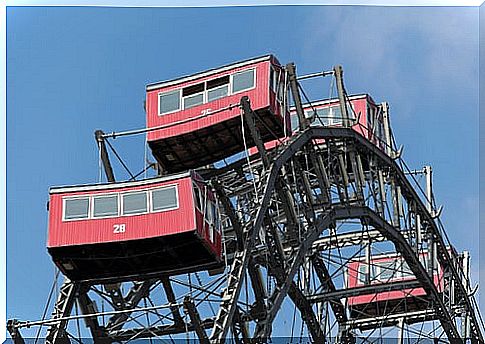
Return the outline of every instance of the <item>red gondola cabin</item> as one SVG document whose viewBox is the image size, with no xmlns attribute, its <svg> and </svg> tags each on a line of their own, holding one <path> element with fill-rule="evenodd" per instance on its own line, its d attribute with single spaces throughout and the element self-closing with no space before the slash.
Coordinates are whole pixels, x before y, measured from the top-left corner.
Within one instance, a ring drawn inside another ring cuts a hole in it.
<svg viewBox="0 0 485 344">
<path fill-rule="evenodd" d="M 379 107 L 369 95 L 365 94 L 353 95 L 349 97 L 349 103 L 347 107 L 349 116 L 353 123 L 352 128 L 366 138 L 382 149 L 385 147 L 384 130 L 384 119 Z M 342 116 L 339 99 L 330 99 L 313 102 L 312 104 L 304 104 L 303 107 L 305 112 L 305 116 L 311 120 L 311 126 L 337 127 L 342 125 Z M 298 130 L 298 116 L 293 108 L 291 114 L 292 131 Z"/>
<path fill-rule="evenodd" d="M 370 315 L 377 316 L 385 315 L 386 311 L 393 310 L 394 312 L 407 311 L 417 310 L 426 308 L 429 301 L 426 297 L 426 293 L 422 286 L 410 289 L 405 289 L 366 294 L 362 295 L 350 297 L 346 300 L 353 318 L 365 317 Z M 358 260 L 350 262 L 347 266 L 347 285 L 349 289 L 363 287 L 367 285 L 374 285 L 402 281 L 408 281 L 417 280 L 403 258 L 396 256 L 383 255 L 371 257 L 370 265 L 363 260 Z M 437 264 L 436 259 L 434 265 L 438 267 L 433 274 L 433 281 L 439 293 L 443 292 L 444 284 L 444 275 L 443 268 Z M 419 255 L 420 260 L 426 267 L 428 260 L 428 254 L 425 252 Z"/>
<path fill-rule="evenodd" d="M 221 238 L 219 216 L 215 197 L 194 171 L 181 174 L 138 181 L 84 186 L 52 187 L 50 191 L 50 202 L 48 240 L 48 250 L 59 269 L 72 280 L 79 280 L 120 278 L 136 274 L 162 273 L 166 274 L 215 268 L 221 265 Z"/>
<path fill-rule="evenodd" d="M 352 128 L 384 151 L 386 146 L 384 135 L 384 119 L 379 107 L 368 94 L 361 94 L 359 95 L 353 95 L 349 97 L 350 103 L 348 107 L 349 116 L 354 122 Z M 310 104 L 303 104 L 303 108 L 305 115 L 310 121 L 310 125 L 314 127 L 322 126 L 327 127 L 338 127 L 342 125 L 342 118 L 339 100 L 338 98 L 316 101 Z M 293 134 L 299 130 L 299 120 L 295 108 L 292 108 L 290 113 L 291 119 L 291 129 L 287 130 Z M 286 140 L 274 140 L 266 143 L 265 148 L 270 150 Z M 249 155 L 254 155 L 257 151 L 256 147 L 249 148 Z M 316 140 L 317 143 L 323 143 L 325 140 Z"/>
<path fill-rule="evenodd" d="M 258 116 L 257 124 L 264 142 L 285 136 L 285 127 L 289 126 L 289 115 L 283 112 L 284 74 L 281 66 L 275 57 L 269 55 L 236 63 L 178 79 L 151 84 L 146 87 L 147 140 L 153 154 L 166 172 L 177 172 L 202 166 L 218 161 L 244 150 L 244 143 L 242 134 L 240 101 L 243 96 L 248 96 L 253 110 Z"/>
</svg>

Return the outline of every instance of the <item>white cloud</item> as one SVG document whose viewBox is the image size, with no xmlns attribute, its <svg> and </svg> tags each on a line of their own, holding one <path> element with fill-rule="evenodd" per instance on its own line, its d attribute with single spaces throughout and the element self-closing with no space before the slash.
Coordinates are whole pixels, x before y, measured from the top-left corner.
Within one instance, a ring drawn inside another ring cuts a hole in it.
<svg viewBox="0 0 485 344">
<path fill-rule="evenodd" d="M 308 59 L 317 58 L 328 51 L 335 52 L 336 63 L 344 63 L 344 67 L 360 74 L 356 77 L 362 80 L 372 80 L 375 85 L 381 80 L 385 80 L 386 88 L 400 91 L 404 97 L 411 96 L 416 87 L 425 87 L 437 94 L 445 90 L 448 86 L 478 89 L 478 9 L 425 8 L 343 7 L 325 7 L 316 10 L 305 31 L 313 32 L 312 36 L 305 38 L 303 56 Z"/>
</svg>

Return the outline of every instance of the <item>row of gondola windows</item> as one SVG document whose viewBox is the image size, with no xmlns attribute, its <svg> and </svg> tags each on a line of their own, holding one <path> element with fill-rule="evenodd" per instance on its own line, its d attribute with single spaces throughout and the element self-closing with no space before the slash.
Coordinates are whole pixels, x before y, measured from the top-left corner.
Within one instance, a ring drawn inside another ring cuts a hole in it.
<svg viewBox="0 0 485 344">
<path fill-rule="evenodd" d="M 313 127 L 335 125 L 342 123 L 342 119 L 341 110 L 339 105 L 335 105 L 326 107 L 313 110 L 305 111 L 305 117 L 309 119 L 311 123 L 309 124 Z M 290 118 L 291 120 L 291 128 L 293 132 L 299 129 L 299 119 L 297 113 L 292 113 Z M 352 113 L 349 117 L 353 118 Z"/>
<path fill-rule="evenodd" d="M 371 282 L 375 281 L 386 282 L 396 279 L 406 278 L 410 278 L 414 276 L 412 272 L 406 262 L 402 261 L 395 260 L 393 261 L 385 261 L 372 263 L 370 267 L 370 280 Z M 359 264 L 359 281 L 361 284 L 365 284 L 367 280 L 368 264 Z"/>
<path fill-rule="evenodd" d="M 63 220 L 77 220 L 86 219 L 136 215 L 151 212 L 157 212 L 170 210 L 178 208 L 178 194 L 177 187 L 175 186 L 140 191 L 121 193 L 115 193 L 104 195 L 97 195 L 74 197 L 64 198 L 63 215 Z"/>
<path fill-rule="evenodd" d="M 255 69 L 250 69 L 244 71 L 222 77 L 205 82 L 180 89 L 159 94 L 159 115 L 175 112 L 184 109 L 188 109 L 195 106 L 222 98 L 229 95 L 253 88 L 255 85 Z"/>
</svg>

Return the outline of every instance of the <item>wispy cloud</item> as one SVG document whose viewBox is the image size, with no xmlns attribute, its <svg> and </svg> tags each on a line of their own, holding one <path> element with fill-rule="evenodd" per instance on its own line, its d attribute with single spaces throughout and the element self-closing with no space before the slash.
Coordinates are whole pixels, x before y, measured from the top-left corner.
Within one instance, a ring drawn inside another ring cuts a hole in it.
<svg viewBox="0 0 485 344">
<path fill-rule="evenodd" d="M 426 87 L 438 94 L 450 85 L 478 89 L 478 9 L 474 9 L 426 8 L 338 7 L 324 8 L 316 10 L 312 19 L 308 23 L 309 31 L 313 33 L 310 37 L 305 38 L 303 55 L 310 60 L 331 51 L 336 61 L 342 63 L 362 80 L 372 80 L 374 89 L 381 79 L 385 87 L 400 90 L 402 97 L 410 96 L 420 87 Z"/>
</svg>

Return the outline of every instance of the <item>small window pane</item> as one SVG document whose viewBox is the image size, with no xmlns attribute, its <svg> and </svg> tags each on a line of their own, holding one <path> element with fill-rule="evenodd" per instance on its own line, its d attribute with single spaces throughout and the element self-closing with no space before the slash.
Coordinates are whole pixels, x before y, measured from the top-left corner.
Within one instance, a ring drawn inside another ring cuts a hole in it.
<svg viewBox="0 0 485 344">
<path fill-rule="evenodd" d="M 206 219 L 209 224 L 213 224 L 214 218 L 214 207 L 212 203 L 213 202 L 208 201 L 206 205 Z"/>
<path fill-rule="evenodd" d="M 342 122 L 342 116 L 340 108 L 340 106 L 331 106 L 329 110 L 328 117 L 332 118 L 331 119 L 331 123 L 334 124 L 341 124 Z"/>
<path fill-rule="evenodd" d="M 284 97 L 285 88 L 285 84 L 283 80 L 280 80 L 278 84 L 278 94 L 277 96 L 278 100 L 283 101 Z"/>
<path fill-rule="evenodd" d="M 196 207 L 200 210 L 202 209 L 201 204 L 201 197 L 200 192 L 201 192 L 198 186 L 196 185 L 194 185 L 194 194 Z"/>
<path fill-rule="evenodd" d="M 184 109 L 186 109 L 199 105 L 203 103 L 203 94 L 198 94 L 190 96 L 184 98 Z"/>
<path fill-rule="evenodd" d="M 382 262 L 378 263 L 379 268 L 380 266 L 379 280 L 382 281 L 388 281 L 396 277 L 396 266 L 395 261 L 390 261 L 392 262 Z"/>
<path fill-rule="evenodd" d="M 147 210 L 147 197 L 146 192 L 142 192 L 138 193 L 132 193 L 123 195 L 123 214 L 125 215 L 141 213 L 145 213 Z"/>
<path fill-rule="evenodd" d="M 358 273 L 359 278 L 359 282 L 362 284 L 365 284 L 367 280 L 367 265 L 365 264 L 359 264 Z"/>
<path fill-rule="evenodd" d="M 290 115 L 291 125 L 291 130 L 294 131 L 298 130 L 299 128 L 299 119 L 296 113 Z"/>
<path fill-rule="evenodd" d="M 152 210 L 157 211 L 174 208 L 178 207 L 177 206 L 177 198 L 176 187 L 169 187 L 171 188 L 160 189 L 152 191 Z"/>
<path fill-rule="evenodd" d="M 271 66 L 270 73 L 270 82 L 271 88 L 276 94 L 277 89 L 278 79 L 278 75 L 274 68 L 272 67 Z"/>
<path fill-rule="evenodd" d="M 373 120 L 375 115 L 374 114 L 374 110 L 369 106 L 367 106 L 367 126 L 370 130 L 373 126 Z"/>
<path fill-rule="evenodd" d="M 220 77 L 220 78 L 207 81 L 207 89 L 210 89 L 218 87 L 224 85 L 229 84 L 229 76 L 223 76 L 225 77 Z"/>
<path fill-rule="evenodd" d="M 182 96 L 184 97 L 196 94 L 204 91 L 204 83 L 200 83 L 195 85 L 189 86 L 183 89 Z"/>
<path fill-rule="evenodd" d="M 95 197 L 93 198 L 94 204 L 94 209 L 93 211 L 94 217 L 117 216 L 118 214 L 118 195 L 111 195 L 113 196 Z"/>
<path fill-rule="evenodd" d="M 252 88 L 254 85 L 254 69 L 250 70 L 239 73 L 233 75 L 233 79 L 232 92 L 235 93 L 243 90 Z"/>
<path fill-rule="evenodd" d="M 315 119 L 314 124 L 318 126 L 319 125 L 325 125 L 325 126 L 329 124 L 330 120 L 329 108 L 322 108 L 317 110 L 317 119 Z"/>
<path fill-rule="evenodd" d="M 167 93 L 159 95 L 159 113 L 161 114 L 176 111 L 180 109 L 180 91 L 178 90 L 176 91 Z"/>
<path fill-rule="evenodd" d="M 406 278 L 406 277 L 410 277 L 414 276 L 413 273 L 406 262 L 404 260 L 402 263 L 402 276 Z"/>
<path fill-rule="evenodd" d="M 228 87 L 229 86 L 225 85 L 224 86 L 217 88 L 212 89 L 208 91 L 208 102 L 227 96 L 228 92 Z"/>
<path fill-rule="evenodd" d="M 89 203 L 89 199 L 87 196 L 86 198 L 68 199 L 65 200 L 64 218 L 68 220 L 73 219 L 83 219 L 88 218 Z"/>
</svg>

